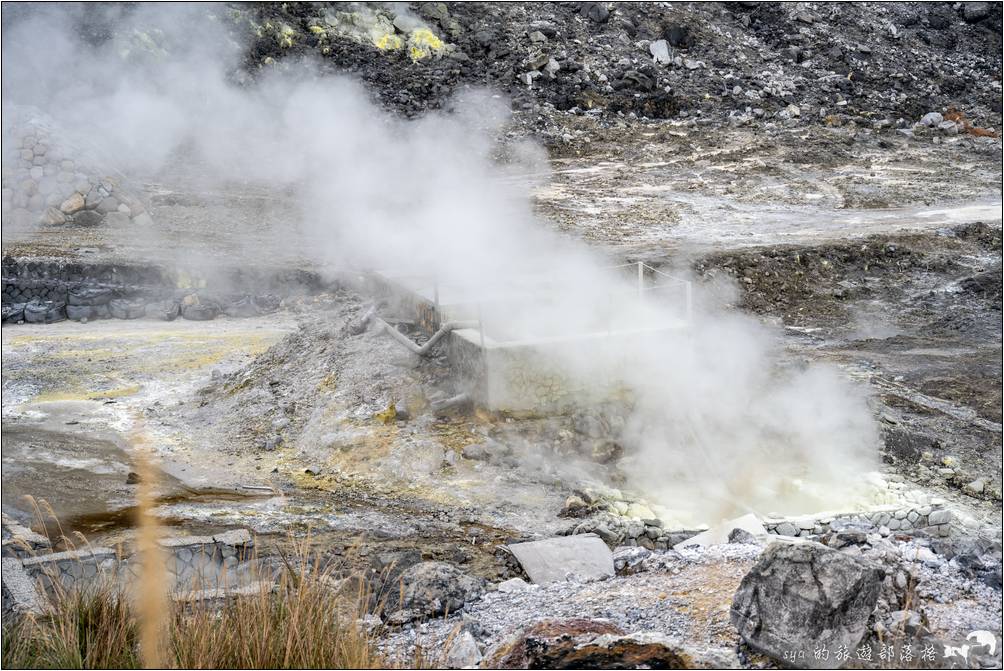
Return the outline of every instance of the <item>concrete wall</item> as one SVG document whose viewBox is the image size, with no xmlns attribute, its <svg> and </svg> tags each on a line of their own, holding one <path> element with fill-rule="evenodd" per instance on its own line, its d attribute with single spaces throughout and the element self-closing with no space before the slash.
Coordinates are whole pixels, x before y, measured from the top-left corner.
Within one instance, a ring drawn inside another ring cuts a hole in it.
<svg viewBox="0 0 1004 671">
<path fill-rule="evenodd" d="M 459 329 L 450 334 L 446 344 L 448 358 L 462 385 L 481 406 L 492 410 L 531 414 L 561 413 L 580 407 L 622 398 L 628 393 L 619 374 L 629 356 L 643 347 L 646 339 L 657 338 L 686 325 L 682 322 L 666 328 L 654 329 L 620 330 L 522 342 L 499 342 L 475 329 Z M 428 334 L 435 332 L 443 321 L 477 320 L 477 305 L 471 302 L 445 302 L 439 306 L 408 284 L 408 278 L 396 278 L 374 273 L 367 276 L 366 290 L 389 303 L 383 315 L 413 321 Z"/>
<path fill-rule="evenodd" d="M 642 346 L 645 339 L 659 336 L 659 331 L 630 332 L 626 331 L 567 339 L 522 343 L 498 343 L 486 337 L 482 349 L 480 333 L 474 329 L 462 329 L 451 334 L 448 352 L 449 360 L 456 371 L 466 379 L 478 403 L 493 410 L 521 413 L 561 413 L 580 407 L 625 398 L 630 394 L 619 374 L 632 354 Z"/>
</svg>

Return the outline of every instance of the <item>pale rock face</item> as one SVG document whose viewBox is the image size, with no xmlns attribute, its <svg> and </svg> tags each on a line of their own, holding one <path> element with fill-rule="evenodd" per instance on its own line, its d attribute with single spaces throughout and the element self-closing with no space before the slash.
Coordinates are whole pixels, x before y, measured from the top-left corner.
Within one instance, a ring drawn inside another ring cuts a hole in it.
<svg viewBox="0 0 1004 671">
<path fill-rule="evenodd" d="M 667 40 L 658 40 L 651 43 L 649 47 L 650 52 L 655 62 L 661 64 L 669 64 L 672 60 L 670 55 Z"/>
<path fill-rule="evenodd" d="M 452 642 L 446 654 L 446 665 L 450 668 L 458 668 L 458 669 L 475 667 L 482 660 L 482 655 L 477 643 L 472 634 L 468 631 L 464 630 L 457 635 Z"/>
</svg>

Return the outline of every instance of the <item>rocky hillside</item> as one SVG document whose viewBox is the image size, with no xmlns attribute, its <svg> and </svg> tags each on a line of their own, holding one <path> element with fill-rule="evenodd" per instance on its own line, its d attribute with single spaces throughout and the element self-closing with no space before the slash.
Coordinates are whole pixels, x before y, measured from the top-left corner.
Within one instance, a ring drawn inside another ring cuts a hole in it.
<svg viewBox="0 0 1004 671">
<path fill-rule="evenodd" d="M 460 88 L 484 85 L 512 96 L 514 111 L 531 120 L 561 112 L 598 115 L 619 114 L 659 118 L 684 117 L 797 120 L 802 123 L 839 123 L 848 119 L 894 124 L 901 118 L 912 123 L 928 112 L 955 108 L 975 126 L 999 129 L 1001 122 L 1001 4 L 985 2 L 828 3 L 824 2 L 592 3 L 310 3 L 292 2 L 207 5 L 201 23 L 227 26 L 243 56 L 239 80 L 306 58 L 320 63 L 323 69 L 349 73 L 361 79 L 387 106 L 409 116 L 440 106 Z M 83 8 L 76 13 L 79 35 L 94 45 L 121 38 L 122 19 L 138 9 L 127 4 Z M 127 53 L 169 54 L 203 38 L 190 32 L 180 36 L 145 23 L 127 37 Z M 5 7 L 5 30 L 27 16 L 46 10 L 22 6 Z"/>
<path fill-rule="evenodd" d="M 254 32 L 255 38 L 244 65 L 252 72 L 293 56 L 319 55 L 326 67 L 351 72 L 366 82 L 389 106 L 409 115 L 437 107 L 458 88 L 483 84 L 510 94 L 517 112 L 530 117 L 564 112 L 575 114 L 633 114 L 653 118 L 684 117 L 797 120 L 803 123 L 838 123 L 850 119 L 893 125 L 901 118 L 912 123 L 931 110 L 945 111 L 953 105 L 977 127 L 1001 127 L 1001 6 L 997 3 L 757 3 L 413 3 L 412 12 L 354 3 L 289 3 L 256 7 L 240 12 L 237 21 Z"/>
</svg>

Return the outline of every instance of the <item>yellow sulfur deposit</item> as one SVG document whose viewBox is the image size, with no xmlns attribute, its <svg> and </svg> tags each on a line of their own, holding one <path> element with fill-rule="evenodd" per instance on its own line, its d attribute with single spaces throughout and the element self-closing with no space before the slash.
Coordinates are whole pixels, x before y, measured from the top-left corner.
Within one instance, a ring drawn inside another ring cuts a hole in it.
<svg viewBox="0 0 1004 671">
<path fill-rule="evenodd" d="M 409 48 L 409 54 L 413 60 L 418 60 L 433 55 L 439 55 L 444 51 L 445 47 L 444 43 L 434 34 L 427 28 L 418 28 L 411 33 L 408 40 Z"/>
<path fill-rule="evenodd" d="M 293 43 L 294 30 L 291 27 L 284 25 L 279 32 L 277 39 L 281 48 L 288 48 L 292 47 Z"/>
<path fill-rule="evenodd" d="M 383 411 L 375 413 L 374 418 L 385 424 L 389 424 L 395 420 L 397 416 L 396 405 L 392 403 Z"/>
<path fill-rule="evenodd" d="M 394 33 L 386 33 L 374 40 L 374 45 L 381 50 L 397 50 L 402 48 L 404 44 L 402 39 Z"/>
</svg>

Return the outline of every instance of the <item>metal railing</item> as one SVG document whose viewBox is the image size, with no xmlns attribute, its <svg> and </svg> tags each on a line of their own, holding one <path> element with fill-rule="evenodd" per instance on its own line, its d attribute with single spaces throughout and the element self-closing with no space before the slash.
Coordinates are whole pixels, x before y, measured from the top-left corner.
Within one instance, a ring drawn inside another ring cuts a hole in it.
<svg viewBox="0 0 1004 671">
<path fill-rule="evenodd" d="M 682 288 L 685 320 L 689 325 L 693 316 L 693 282 L 672 275 L 641 261 L 601 267 L 604 270 L 618 270 L 630 268 L 636 269 L 637 277 L 637 296 L 643 299 L 646 293 L 673 286 Z M 435 332 L 431 341 L 427 345 L 432 345 L 442 337 L 443 316 L 440 310 L 440 285 L 438 277 L 432 273 L 386 277 L 388 281 L 417 280 L 427 287 L 431 285 L 434 321 L 433 328 Z M 476 319 L 459 321 L 449 320 L 447 331 L 457 328 L 478 328 L 481 348 L 485 343 L 484 314 L 485 300 L 471 301 L 476 311 Z M 655 278 L 651 283 L 646 283 L 646 272 Z M 406 337 L 388 327 L 399 340 Z M 609 292 L 608 299 L 612 301 L 616 292 Z M 611 331 L 614 325 L 610 324 L 607 330 Z M 414 342 L 409 344 L 418 347 Z"/>
<path fill-rule="evenodd" d="M 646 291 L 651 291 L 673 285 L 682 286 L 684 293 L 684 299 L 685 313 L 687 322 L 691 322 L 693 311 L 693 285 L 691 281 L 680 278 L 660 270 L 641 261 L 603 267 L 609 270 L 615 270 L 629 268 L 637 268 L 637 289 L 639 297 L 643 296 Z M 646 269 L 655 275 L 666 280 L 662 283 L 656 283 L 646 286 L 645 279 L 645 273 Z"/>
</svg>

